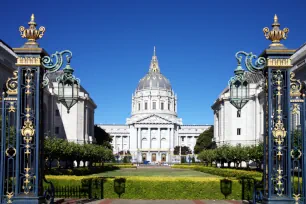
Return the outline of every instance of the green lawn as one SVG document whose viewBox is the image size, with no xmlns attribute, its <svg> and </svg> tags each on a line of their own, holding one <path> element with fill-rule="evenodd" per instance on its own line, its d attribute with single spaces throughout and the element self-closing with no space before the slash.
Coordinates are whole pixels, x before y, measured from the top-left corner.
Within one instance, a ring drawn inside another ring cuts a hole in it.
<svg viewBox="0 0 306 204">
<path fill-rule="evenodd" d="M 96 174 L 91 175 L 94 176 L 132 176 L 153 177 L 218 177 L 218 176 L 205 173 L 188 169 L 184 169 L 164 168 L 147 168 L 131 169 L 127 168 L 129 169 L 123 169 Z"/>
</svg>

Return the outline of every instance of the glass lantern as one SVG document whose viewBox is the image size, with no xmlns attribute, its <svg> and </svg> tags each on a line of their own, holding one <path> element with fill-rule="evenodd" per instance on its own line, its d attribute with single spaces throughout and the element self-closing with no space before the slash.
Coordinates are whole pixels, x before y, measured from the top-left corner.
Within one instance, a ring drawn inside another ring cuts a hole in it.
<svg viewBox="0 0 306 204">
<path fill-rule="evenodd" d="M 58 99 L 67 109 L 67 113 L 69 113 L 71 108 L 78 102 L 80 86 L 79 79 L 75 78 L 73 75 L 74 70 L 73 69 L 70 65 L 70 61 L 68 58 L 67 61 L 68 61 L 66 66 L 63 70 L 64 74 L 63 74 L 57 79 L 58 83 Z"/>
<path fill-rule="evenodd" d="M 234 70 L 235 76 L 234 75 L 229 82 L 230 94 L 230 103 L 240 111 L 249 100 L 249 84 L 245 77 L 244 72 L 245 72 L 240 65 L 239 63 L 238 65 L 235 71 Z"/>
</svg>

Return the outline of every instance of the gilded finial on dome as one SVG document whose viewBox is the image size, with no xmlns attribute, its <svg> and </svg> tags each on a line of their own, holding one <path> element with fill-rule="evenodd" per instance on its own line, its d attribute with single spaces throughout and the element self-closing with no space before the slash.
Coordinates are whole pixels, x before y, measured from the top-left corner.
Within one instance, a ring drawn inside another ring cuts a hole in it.
<svg viewBox="0 0 306 204">
<path fill-rule="evenodd" d="M 265 27 L 263 30 L 264 34 L 266 38 L 267 39 L 272 41 L 272 44 L 269 46 L 284 46 L 279 42 L 282 40 L 288 39 L 287 38 L 287 34 L 289 31 L 289 29 L 288 28 L 284 28 L 282 31 L 280 28 L 280 24 L 279 24 L 277 15 L 275 13 L 274 19 L 274 23 L 272 25 L 272 30 L 270 31 L 268 27 Z"/>
<path fill-rule="evenodd" d="M 37 31 L 36 26 L 35 17 L 32 13 L 30 22 L 28 22 L 29 28 L 27 29 L 26 30 L 24 26 L 20 26 L 19 30 L 22 38 L 26 38 L 29 40 L 24 44 L 27 45 L 34 45 L 38 46 L 36 40 L 42 38 L 44 34 L 45 30 L 45 27 L 41 26 Z"/>
<path fill-rule="evenodd" d="M 152 59 L 151 62 L 149 71 L 152 72 L 160 72 L 157 58 L 156 53 L 156 47 L 154 46 Z"/>
</svg>

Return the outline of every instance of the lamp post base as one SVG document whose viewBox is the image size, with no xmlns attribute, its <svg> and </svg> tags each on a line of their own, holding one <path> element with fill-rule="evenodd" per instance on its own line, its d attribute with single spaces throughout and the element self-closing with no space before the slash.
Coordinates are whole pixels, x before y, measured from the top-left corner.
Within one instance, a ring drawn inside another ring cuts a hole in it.
<svg viewBox="0 0 306 204">
<path fill-rule="evenodd" d="M 296 201 L 292 198 L 284 197 L 273 197 L 269 198 L 263 198 L 263 202 L 261 203 L 266 204 L 291 204 L 295 202 Z"/>
</svg>

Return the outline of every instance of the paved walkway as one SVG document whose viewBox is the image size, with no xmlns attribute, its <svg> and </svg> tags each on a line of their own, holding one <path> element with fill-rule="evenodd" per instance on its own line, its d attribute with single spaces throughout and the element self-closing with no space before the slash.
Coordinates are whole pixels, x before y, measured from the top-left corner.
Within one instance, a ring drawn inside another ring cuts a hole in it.
<svg viewBox="0 0 306 204">
<path fill-rule="evenodd" d="M 239 204 L 243 203 L 240 201 L 228 200 L 224 201 L 226 200 L 138 200 L 120 199 L 107 199 L 103 200 L 91 202 L 88 204 Z"/>
</svg>

